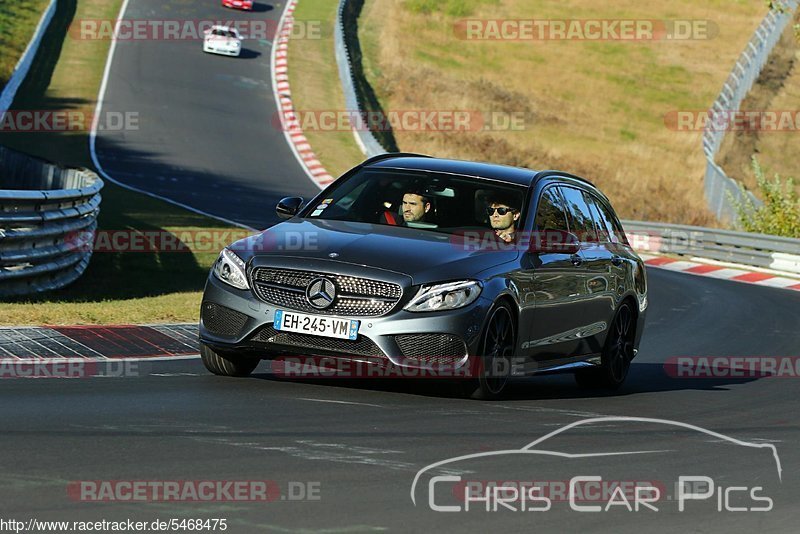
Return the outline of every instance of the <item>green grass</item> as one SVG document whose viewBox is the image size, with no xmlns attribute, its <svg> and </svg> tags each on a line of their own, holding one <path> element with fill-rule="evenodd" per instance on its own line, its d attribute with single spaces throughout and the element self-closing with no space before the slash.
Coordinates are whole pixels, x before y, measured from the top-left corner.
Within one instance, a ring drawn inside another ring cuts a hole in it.
<svg viewBox="0 0 800 534">
<path fill-rule="evenodd" d="M 36 27 L 42 15 L 49 4 L 49 0 L 32 0 L 20 1 L 4 0 L 0 5 L 0 56 L 0 91 L 6 85 L 19 59 L 33 36 Z"/>
<path fill-rule="evenodd" d="M 73 20 L 85 19 L 115 19 L 119 11 L 122 0 L 59 0 L 55 15 L 42 42 L 38 53 L 29 73 L 17 94 L 13 108 L 20 110 L 69 110 L 81 112 L 89 116 L 94 112 L 98 92 L 110 44 L 107 40 L 75 40 L 67 33 Z M 0 144 L 27 153 L 68 166 L 92 167 L 88 149 L 88 131 L 58 133 L 28 133 L 0 132 Z"/>
<path fill-rule="evenodd" d="M 78 281 L 64 289 L 0 304 L 0 325 L 41 324 L 133 324 L 197 320 L 202 291 L 208 271 L 219 251 L 201 250 L 192 243 L 186 243 L 190 251 L 153 253 L 137 252 L 96 252 L 87 270 Z M 81 110 L 87 113 L 93 112 L 110 42 L 101 40 L 81 41 L 71 39 L 66 32 L 72 19 L 101 19 L 116 18 L 122 0 L 60 0 L 58 10 L 33 67 L 14 104 L 17 109 Z M 106 182 L 99 220 L 99 230 L 126 230 L 184 232 L 201 229 L 231 230 L 228 225 Z M 87 132 L 27 134 L 0 132 L 0 144 L 49 160 L 72 166 L 91 167 Z"/>
<path fill-rule="evenodd" d="M 292 39 L 289 44 L 289 75 L 295 109 L 304 111 L 345 110 L 344 99 L 334 53 L 333 31 L 324 31 L 320 39 Z M 352 132 L 348 131 L 308 131 L 304 132 L 317 156 L 325 168 L 335 177 L 339 175 L 365 159 L 355 142 Z M 337 7 L 338 3 L 330 0 L 300 0 L 295 13 L 295 19 L 299 21 L 320 21 L 322 28 L 331 27 L 336 18 Z"/>
</svg>

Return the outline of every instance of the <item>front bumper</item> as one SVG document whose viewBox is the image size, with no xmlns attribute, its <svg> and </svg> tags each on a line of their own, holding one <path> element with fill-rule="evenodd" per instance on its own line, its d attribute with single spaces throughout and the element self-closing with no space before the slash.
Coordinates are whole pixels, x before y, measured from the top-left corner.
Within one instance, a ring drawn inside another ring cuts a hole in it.
<svg viewBox="0 0 800 534">
<path fill-rule="evenodd" d="M 204 44 L 204 52 L 209 53 L 234 57 L 240 56 L 241 48 L 232 49 L 224 47 L 215 47 L 214 45 Z"/>
<path fill-rule="evenodd" d="M 357 341 L 341 340 L 303 334 L 290 334 L 273 330 L 273 320 L 276 309 L 292 310 L 263 302 L 255 297 L 251 291 L 231 288 L 209 274 L 203 298 L 199 330 L 201 342 L 220 352 L 246 352 L 267 359 L 283 355 L 326 356 L 389 364 L 404 367 L 427 367 L 431 365 L 445 365 L 459 368 L 466 365 L 470 355 L 477 353 L 484 321 L 492 302 L 482 296 L 465 308 L 441 312 L 425 313 L 413 313 L 402 310 L 403 300 L 389 313 L 380 317 L 340 316 L 360 321 Z"/>
</svg>

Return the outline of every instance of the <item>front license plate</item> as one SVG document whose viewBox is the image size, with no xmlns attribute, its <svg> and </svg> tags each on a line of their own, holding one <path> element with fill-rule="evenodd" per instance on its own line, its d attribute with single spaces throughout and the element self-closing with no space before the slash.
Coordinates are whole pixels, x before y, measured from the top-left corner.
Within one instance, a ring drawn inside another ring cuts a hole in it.
<svg viewBox="0 0 800 534">
<path fill-rule="evenodd" d="M 353 340 L 357 339 L 360 321 L 303 314 L 276 309 L 274 317 L 274 328 L 280 331 L 293 332 L 314 335 L 318 336 Z"/>
</svg>

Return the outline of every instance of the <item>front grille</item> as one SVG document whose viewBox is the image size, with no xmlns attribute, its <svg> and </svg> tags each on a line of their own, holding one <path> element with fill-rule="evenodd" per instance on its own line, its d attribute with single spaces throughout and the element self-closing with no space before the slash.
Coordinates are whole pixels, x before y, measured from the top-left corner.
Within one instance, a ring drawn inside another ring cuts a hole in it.
<svg viewBox="0 0 800 534">
<path fill-rule="evenodd" d="M 246 323 L 248 316 L 242 313 L 214 303 L 204 302 L 201 306 L 201 315 L 204 326 L 211 332 L 218 335 L 229 336 L 237 336 Z"/>
<path fill-rule="evenodd" d="M 404 334 L 395 336 L 395 340 L 405 358 L 425 363 L 438 364 L 455 364 L 462 360 L 467 354 L 467 349 L 465 343 L 459 337 L 448 334 Z"/>
<path fill-rule="evenodd" d="M 251 340 L 255 342 L 289 346 L 314 350 L 345 354 L 353 356 L 362 356 L 378 358 L 385 358 L 384 352 L 371 340 L 360 334 L 356 340 L 336 339 L 297 333 L 276 331 L 272 326 L 267 326 L 259 331 Z"/>
<path fill-rule="evenodd" d="M 364 278 L 301 270 L 258 267 L 252 271 L 251 280 L 254 293 L 260 300 L 274 305 L 317 314 L 374 317 L 384 315 L 393 309 L 402 295 L 402 288 L 397 284 Z M 325 277 L 334 282 L 337 292 L 336 298 L 331 306 L 323 310 L 312 307 L 306 298 L 306 287 L 317 277 Z"/>
</svg>

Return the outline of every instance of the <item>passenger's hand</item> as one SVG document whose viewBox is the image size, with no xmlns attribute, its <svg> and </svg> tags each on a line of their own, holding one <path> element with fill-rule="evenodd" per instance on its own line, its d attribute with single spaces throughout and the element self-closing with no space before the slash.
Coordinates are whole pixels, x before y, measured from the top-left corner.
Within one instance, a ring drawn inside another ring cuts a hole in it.
<svg viewBox="0 0 800 534">
<path fill-rule="evenodd" d="M 513 233 L 502 231 L 496 230 L 496 233 L 499 238 L 506 243 L 509 243 L 513 241 Z"/>
</svg>

